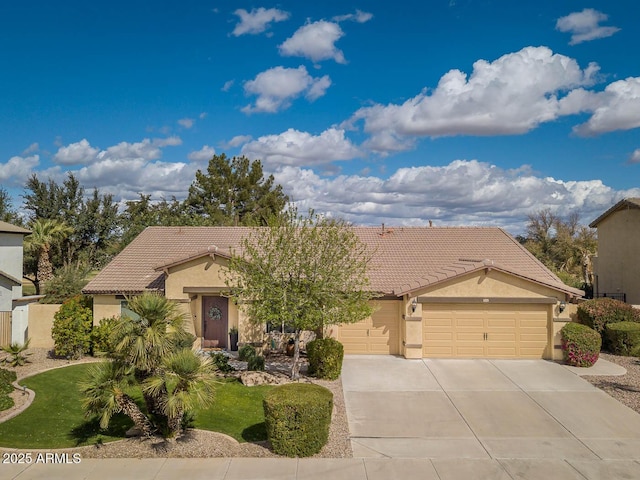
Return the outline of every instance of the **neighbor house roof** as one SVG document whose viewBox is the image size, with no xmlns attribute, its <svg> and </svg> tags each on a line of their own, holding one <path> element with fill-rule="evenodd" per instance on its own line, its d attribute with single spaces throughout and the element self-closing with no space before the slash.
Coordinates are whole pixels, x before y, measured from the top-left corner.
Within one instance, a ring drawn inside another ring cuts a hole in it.
<svg viewBox="0 0 640 480">
<path fill-rule="evenodd" d="M 581 291 L 567 286 L 512 237 L 499 227 L 401 227 L 382 229 L 378 227 L 353 227 L 354 233 L 366 244 L 373 254 L 369 275 L 372 289 L 383 294 L 398 296 L 481 269 L 492 268 L 574 295 L 583 295 Z M 225 257 L 240 249 L 241 243 L 254 229 L 247 227 L 148 227 L 90 282 L 83 291 L 89 294 L 130 294 L 150 290 L 164 290 L 164 269 L 207 255 L 219 255 Z"/>
<path fill-rule="evenodd" d="M 596 228 L 599 223 L 600 223 L 609 216 L 613 213 L 617 211 L 629 209 L 640 209 L 640 198 L 625 198 L 614 205 L 592 222 L 588 225 L 592 228 Z"/>
<path fill-rule="evenodd" d="M 0 277 L 2 277 L 8 280 L 12 283 L 16 285 L 21 285 L 21 281 L 13 276 L 1 270 L 0 271 Z"/>
<path fill-rule="evenodd" d="M 0 221 L 0 233 L 18 233 L 26 235 L 31 234 L 31 231 L 27 229 L 18 226 L 2 221 Z"/>
</svg>

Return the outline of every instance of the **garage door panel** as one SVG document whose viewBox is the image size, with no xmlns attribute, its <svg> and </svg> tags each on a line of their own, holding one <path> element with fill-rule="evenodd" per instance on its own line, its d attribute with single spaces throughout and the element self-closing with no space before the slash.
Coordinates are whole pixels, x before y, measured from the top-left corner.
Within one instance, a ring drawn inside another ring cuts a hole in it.
<svg viewBox="0 0 640 480">
<path fill-rule="evenodd" d="M 542 358 L 547 346 L 547 316 L 548 306 L 544 304 L 495 304 L 423 304 L 423 355 L 428 357 L 449 356 L 456 357 L 523 358 Z M 448 318 L 450 326 L 450 337 L 445 336 L 443 318 Z M 450 344 L 445 345 L 448 337 Z"/>
<path fill-rule="evenodd" d="M 338 339 L 343 345 L 346 354 L 399 354 L 399 302 L 380 302 L 378 310 L 370 317 L 355 324 L 343 325 L 338 328 Z"/>
</svg>

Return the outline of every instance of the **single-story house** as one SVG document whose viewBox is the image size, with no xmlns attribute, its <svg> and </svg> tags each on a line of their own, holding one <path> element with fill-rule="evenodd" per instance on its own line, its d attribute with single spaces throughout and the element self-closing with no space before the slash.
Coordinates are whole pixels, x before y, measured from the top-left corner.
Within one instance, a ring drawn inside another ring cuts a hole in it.
<svg viewBox="0 0 640 480">
<path fill-rule="evenodd" d="M 593 221 L 589 226 L 597 229 L 598 241 L 598 253 L 594 260 L 594 294 L 599 297 L 609 297 L 621 300 L 634 305 L 640 306 L 640 244 L 640 198 L 627 198 L 618 202 Z"/>
<path fill-rule="evenodd" d="M 353 227 L 355 234 L 372 250 L 374 256 L 369 273 L 371 288 L 381 295 L 375 302 L 378 308 L 370 318 L 355 324 L 332 327 L 329 333 L 343 343 L 347 354 L 402 354 L 407 358 L 440 357 L 531 358 L 558 358 L 558 325 L 570 320 L 568 305 L 584 293 L 565 284 L 503 229 L 490 227 L 407 227 L 387 228 L 383 227 Z M 196 337 L 227 348 L 229 340 L 228 329 L 233 326 L 239 328 L 239 343 L 261 341 L 266 329 L 251 325 L 236 305 L 227 298 L 224 271 L 231 254 L 251 231 L 249 227 L 148 227 L 87 285 L 83 292 L 94 296 L 94 321 L 126 313 L 127 297 L 147 291 L 156 291 L 180 303 L 191 319 L 189 326 Z"/>
</svg>

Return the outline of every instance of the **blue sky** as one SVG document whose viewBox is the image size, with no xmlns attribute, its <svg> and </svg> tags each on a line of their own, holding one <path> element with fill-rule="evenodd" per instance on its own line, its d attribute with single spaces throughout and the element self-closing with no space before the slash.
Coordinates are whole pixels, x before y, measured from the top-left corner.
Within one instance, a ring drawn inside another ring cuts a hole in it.
<svg viewBox="0 0 640 480">
<path fill-rule="evenodd" d="M 640 196 L 640 65 L 637 54 L 640 7 L 630 0 L 612 2 L 567 0 L 527 2 L 485 0 L 270 2 L 214 1 L 31 1 L 0 4 L 0 65 L 0 184 L 12 194 L 19 208 L 25 182 L 32 173 L 61 182 L 71 170 L 88 190 L 96 187 L 122 201 L 149 193 L 155 198 L 184 198 L 196 171 L 216 152 L 258 158 L 300 207 L 308 207 L 361 224 L 424 225 L 497 225 L 519 234 L 529 213 L 548 207 L 562 216 L 577 210 L 586 224 L 622 197 Z"/>
</svg>

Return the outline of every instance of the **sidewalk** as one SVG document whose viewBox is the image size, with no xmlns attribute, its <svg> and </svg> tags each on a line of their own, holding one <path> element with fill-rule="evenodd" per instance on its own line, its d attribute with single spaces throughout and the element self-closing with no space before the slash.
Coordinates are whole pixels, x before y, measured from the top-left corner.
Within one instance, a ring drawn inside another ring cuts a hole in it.
<svg viewBox="0 0 640 480">
<path fill-rule="evenodd" d="M 391 459 L 387 458 L 347 459 L 279 459 L 239 458 L 229 459 L 211 458 L 210 459 L 86 459 L 77 464 L 58 465 L 48 464 L 14 465 L 0 464 L 0 479 L 5 480 L 127 480 L 205 480 L 380 480 L 401 479 L 442 480 L 499 480 L 503 479 L 552 480 L 595 480 L 631 478 L 640 478 L 640 463 L 628 460 L 492 459 Z"/>
</svg>

